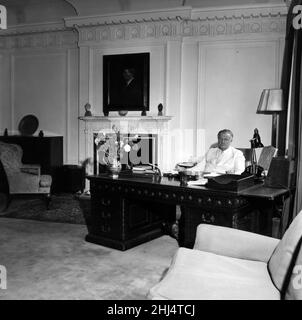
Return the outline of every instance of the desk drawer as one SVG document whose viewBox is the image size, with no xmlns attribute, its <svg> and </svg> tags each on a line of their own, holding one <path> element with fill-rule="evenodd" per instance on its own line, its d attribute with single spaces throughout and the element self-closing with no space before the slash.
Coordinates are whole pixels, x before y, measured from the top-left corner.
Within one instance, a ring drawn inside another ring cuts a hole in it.
<svg viewBox="0 0 302 320">
<path fill-rule="evenodd" d="M 164 216 L 160 210 L 162 206 L 148 201 L 127 198 L 123 200 L 123 215 L 124 226 L 125 234 L 124 232 L 125 240 L 133 238 L 141 234 L 152 230 L 155 228 L 161 229 L 163 226 Z"/>
<path fill-rule="evenodd" d="M 209 224 L 221 226 L 226 227 L 235 228 L 248 231 L 252 230 L 252 213 L 248 210 L 233 212 L 227 212 L 215 210 L 215 208 L 212 209 L 192 207 L 184 206 L 186 207 L 182 207 L 181 218 L 181 224 L 184 229 L 183 231 L 186 235 L 185 243 L 182 245 L 188 247 L 192 247 L 194 243 L 195 239 L 197 226 L 200 224 Z"/>
<path fill-rule="evenodd" d="M 105 193 L 98 196 L 93 196 L 91 204 L 91 212 L 92 218 L 94 222 L 94 226 L 93 233 L 104 236 L 109 236 L 114 239 L 118 239 L 120 238 L 122 222 L 121 205 L 121 200 L 117 197 Z"/>
</svg>

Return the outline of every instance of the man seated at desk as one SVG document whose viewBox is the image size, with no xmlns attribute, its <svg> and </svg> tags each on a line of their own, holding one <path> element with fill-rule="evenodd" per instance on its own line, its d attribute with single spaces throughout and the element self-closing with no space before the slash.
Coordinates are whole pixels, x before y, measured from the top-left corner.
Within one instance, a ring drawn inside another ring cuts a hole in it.
<svg viewBox="0 0 302 320">
<path fill-rule="evenodd" d="M 231 130 L 227 129 L 222 129 L 224 130 L 219 131 L 217 136 L 218 138 L 218 142 L 217 147 L 213 147 L 209 149 L 205 156 L 205 165 L 203 159 L 196 161 L 196 165 L 189 170 L 196 171 L 203 171 L 204 173 L 237 174 L 241 174 L 245 169 L 245 157 L 241 151 L 231 146 L 233 138 L 233 134 Z M 183 170 L 177 165 L 176 170 Z"/>
</svg>

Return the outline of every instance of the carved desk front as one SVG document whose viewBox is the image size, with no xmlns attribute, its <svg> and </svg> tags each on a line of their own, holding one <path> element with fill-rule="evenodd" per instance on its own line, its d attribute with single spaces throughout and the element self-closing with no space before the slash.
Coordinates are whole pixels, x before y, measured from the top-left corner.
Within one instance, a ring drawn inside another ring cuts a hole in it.
<svg viewBox="0 0 302 320">
<path fill-rule="evenodd" d="M 235 228 L 244 230 L 269 234 L 267 230 L 258 230 L 260 225 L 265 229 L 270 227 L 266 217 L 255 215 L 255 199 L 260 196 L 245 189 L 244 192 L 236 192 L 210 189 L 203 186 L 180 186 L 180 182 L 163 177 L 159 179 L 154 176 L 147 178 L 142 175 L 142 177 L 121 176 L 115 179 L 105 174 L 95 176 L 88 176 L 91 188 L 91 208 L 90 213 L 86 218 L 88 230 L 87 241 L 123 250 L 127 249 L 165 234 L 169 234 L 178 240 L 179 246 L 192 247 L 194 243 L 196 228 L 200 223 L 206 223 Z M 263 199 L 268 200 L 269 205 L 277 196 L 285 195 L 286 189 L 269 195 L 262 190 Z M 176 216 L 176 205 L 181 206 L 181 216 L 178 222 Z M 259 223 L 258 218 L 264 218 L 264 223 Z M 262 186 L 255 186 L 261 190 Z"/>
</svg>

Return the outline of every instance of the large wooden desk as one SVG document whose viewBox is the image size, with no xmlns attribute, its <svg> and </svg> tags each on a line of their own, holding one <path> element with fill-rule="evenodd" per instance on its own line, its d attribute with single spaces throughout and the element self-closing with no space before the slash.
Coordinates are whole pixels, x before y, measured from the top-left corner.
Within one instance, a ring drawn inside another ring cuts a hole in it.
<svg viewBox="0 0 302 320">
<path fill-rule="evenodd" d="M 197 225 L 201 223 L 207 223 L 241 229 L 271 235 L 272 203 L 281 197 L 285 197 L 289 192 L 285 189 L 277 189 L 267 188 L 261 185 L 257 185 L 239 192 L 210 189 L 204 186 L 192 186 L 186 187 L 180 186 L 179 181 L 156 177 L 148 178 L 127 175 L 114 179 L 107 174 L 95 176 L 88 176 L 91 188 L 91 210 L 89 215 L 85 217 L 88 229 L 87 241 L 123 250 L 127 249 L 167 233 L 177 238 L 180 246 L 193 247 Z M 181 206 L 181 216 L 178 223 L 176 223 L 176 204 Z M 268 213 L 254 214 L 257 208 L 268 208 Z"/>
</svg>

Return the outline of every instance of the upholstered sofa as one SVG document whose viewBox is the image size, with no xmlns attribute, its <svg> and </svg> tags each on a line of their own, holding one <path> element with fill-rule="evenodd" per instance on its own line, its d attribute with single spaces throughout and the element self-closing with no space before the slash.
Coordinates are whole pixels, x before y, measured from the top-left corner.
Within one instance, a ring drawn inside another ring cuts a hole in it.
<svg viewBox="0 0 302 320">
<path fill-rule="evenodd" d="M 293 221 L 281 240 L 235 229 L 203 224 L 198 226 L 195 244 L 193 249 L 179 248 L 174 257 L 170 267 L 162 280 L 149 291 L 148 298 L 155 299 L 209 300 L 213 299 L 226 300 L 259 300 L 302 299 L 302 251 L 301 247 L 302 231 L 302 211 Z"/>
<path fill-rule="evenodd" d="M 40 169 L 40 165 L 30 164 L 23 164 L 22 161 L 23 150 L 19 145 L 0 142 L 0 160 L 5 173 L 5 177 L 1 177 L 1 179 L 7 179 L 8 188 L 8 192 L 10 196 L 18 194 L 22 194 L 43 195 L 48 198 L 47 203 L 49 203 L 50 199 L 50 193 L 52 181 L 52 177 L 49 175 L 41 175 Z"/>
</svg>

